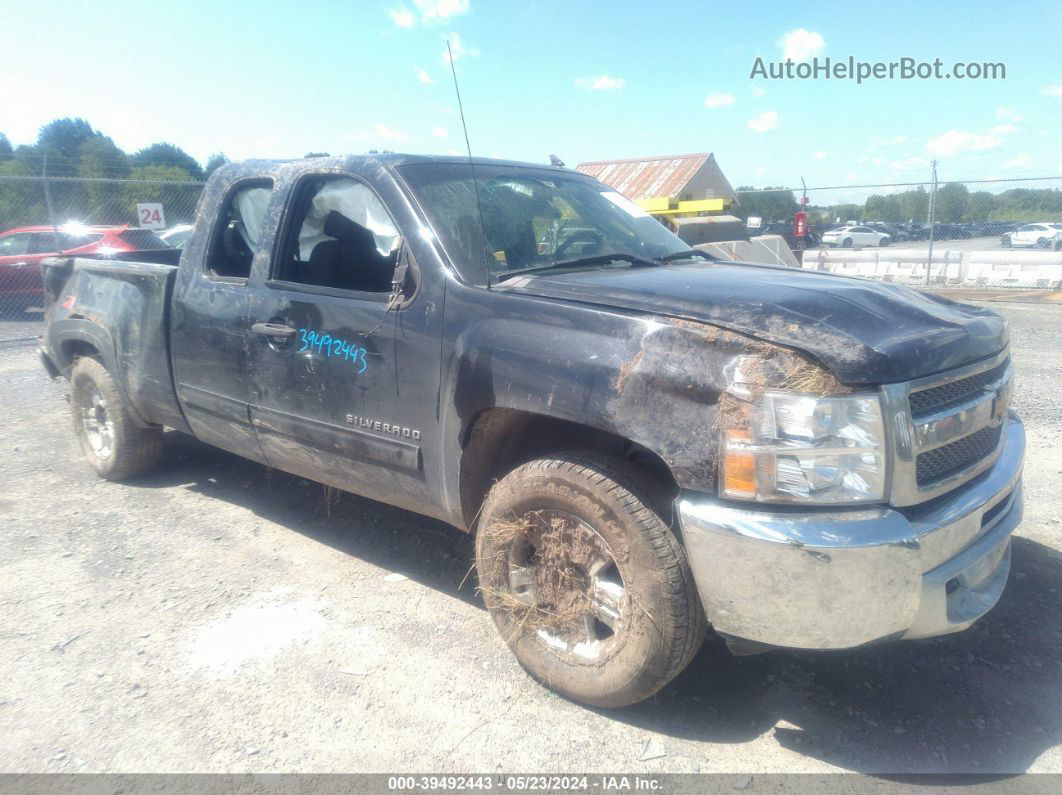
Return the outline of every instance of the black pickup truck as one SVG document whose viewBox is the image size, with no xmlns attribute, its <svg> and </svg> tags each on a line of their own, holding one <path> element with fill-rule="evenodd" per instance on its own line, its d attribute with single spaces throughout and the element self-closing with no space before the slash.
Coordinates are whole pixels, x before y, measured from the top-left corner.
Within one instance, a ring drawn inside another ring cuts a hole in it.
<svg viewBox="0 0 1062 795">
<path fill-rule="evenodd" d="M 197 208 L 194 233 L 182 252 L 153 252 L 130 262 L 56 258 L 46 265 L 47 322 L 41 357 L 50 375 L 69 379 L 75 432 L 90 463 L 105 479 L 133 478 L 158 462 L 165 427 L 267 465 L 451 523 L 475 535 L 479 588 L 503 638 L 529 673 L 551 688 L 584 703 L 617 707 L 648 697 L 677 675 L 695 654 L 709 625 L 739 654 L 776 648 L 836 649 L 963 630 L 997 603 L 1009 573 L 1011 533 L 1020 521 L 1024 428 L 1009 408 L 1012 378 L 1006 323 L 993 312 L 895 286 L 789 268 L 717 261 L 682 242 L 632 203 L 591 178 L 560 168 L 499 161 L 388 155 L 226 165 L 211 177 Z"/>
</svg>

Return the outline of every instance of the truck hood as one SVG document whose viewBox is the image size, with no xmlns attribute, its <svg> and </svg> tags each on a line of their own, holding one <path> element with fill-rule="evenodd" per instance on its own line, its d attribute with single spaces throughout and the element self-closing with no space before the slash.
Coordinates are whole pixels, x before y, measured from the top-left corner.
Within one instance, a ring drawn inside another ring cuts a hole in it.
<svg viewBox="0 0 1062 795">
<path fill-rule="evenodd" d="M 805 270 L 743 263 L 721 262 L 673 265 L 658 268 L 600 269 L 577 272 L 530 274 L 498 285 L 506 291 L 699 321 L 804 352 L 822 363 L 847 385 L 903 382 L 944 371 L 990 357 L 1007 347 L 1007 323 L 995 312 L 899 286 Z"/>
</svg>

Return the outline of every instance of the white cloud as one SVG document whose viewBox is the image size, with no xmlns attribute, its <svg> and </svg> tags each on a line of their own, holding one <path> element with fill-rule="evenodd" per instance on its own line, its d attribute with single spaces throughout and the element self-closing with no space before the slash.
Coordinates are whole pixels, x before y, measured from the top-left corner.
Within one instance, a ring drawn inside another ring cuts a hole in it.
<svg viewBox="0 0 1062 795">
<path fill-rule="evenodd" d="M 436 21 L 445 21 L 451 17 L 468 13 L 470 6 L 470 0 L 413 0 L 420 13 L 422 22 L 429 23 Z"/>
<path fill-rule="evenodd" d="M 1019 122 L 1024 118 L 1015 108 L 1007 106 L 1000 106 L 997 110 L 995 115 L 997 119 L 1006 122 Z"/>
<path fill-rule="evenodd" d="M 387 140 L 394 141 L 403 141 L 409 139 L 409 134 L 404 131 L 392 128 L 382 122 L 376 122 L 373 126 L 376 135 Z"/>
<path fill-rule="evenodd" d="M 763 97 L 766 93 L 765 89 L 758 86 L 754 86 L 751 90 L 751 95 L 754 97 Z"/>
<path fill-rule="evenodd" d="M 396 26 L 400 28 L 412 28 L 416 22 L 416 19 L 409 9 L 404 6 L 400 6 L 393 9 L 389 9 L 387 12 Z"/>
<path fill-rule="evenodd" d="M 747 121 L 747 128 L 757 132 L 766 132 L 772 129 L 777 125 L 779 118 L 778 112 L 768 111 L 751 118 Z"/>
<path fill-rule="evenodd" d="M 733 104 L 736 101 L 734 95 L 727 93 L 712 93 L 705 99 L 704 103 L 707 108 L 717 108 Z"/>
<path fill-rule="evenodd" d="M 871 152 L 884 147 L 898 145 L 908 142 L 908 137 L 903 135 L 889 136 L 875 136 L 870 139 L 867 151 Z"/>
<path fill-rule="evenodd" d="M 470 8 L 470 0 L 412 0 L 419 14 L 419 21 L 424 24 L 429 24 L 445 21 L 452 17 L 467 13 Z M 411 12 L 409 8 L 403 5 L 387 11 L 396 25 L 401 28 L 412 28 L 417 22 L 417 17 Z"/>
<path fill-rule="evenodd" d="M 1014 168 L 1027 165 L 1033 162 L 1033 158 L 1026 154 L 1020 154 L 1004 162 L 1007 168 Z"/>
<path fill-rule="evenodd" d="M 419 81 L 424 84 L 430 84 L 434 82 L 433 78 L 431 76 L 424 68 L 420 67 L 416 67 L 416 73 Z"/>
<path fill-rule="evenodd" d="M 819 160 L 824 160 L 828 158 L 828 153 L 822 150 L 814 152 L 814 159 Z"/>
<path fill-rule="evenodd" d="M 996 126 L 991 129 L 991 133 L 998 135 L 1007 135 L 1016 132 L 1018 128 L 1012 124 L 1005 124 Z"/>
<path fill-rule="evenodd" d="M 929 161 L 925 158 L 917 156 L 914 156 L 892 162 L 890 166 L 893 171 L 911 171 L 928 169 L 930 165 Z"/>
<path fill-rule="evenodd" d="M 819 33 L 800 28 L 786 32 L 779 41 L 779 45 L 782 49 L 782 60 L 790 59 L 796 62 L 808 60 L 820 54 L 825 49 L 825 40 Z"/>
<path fill-rule="evenodd" d="M 448 137 L 448 132 L 445 127 L 437 126 L 432 129 L 432 136 L 440 138 L 444 138 Z"/>
<path fill-rule="evenodd" d="M 579 88 L 597 91 L 622 89 L 625 85 L 625 79 L 613 77 L 606 74 L 603 74 L 595 77 L 583 78 L 575 78 L 574 85 Z"/>
<path fill-rule="evenodd" d="M 1002 141 L 997 135 L 954 130 L 950 130 L 932 139 L 925 144 L 926 150 L 935 155 L 942 156 L 949 156 L 968 151 L 984 151 L 998 146 Z"/>
<path fill-rule="evenodd" d="M 1058 98 L 1062 98 L 1062 84 L 1045 85 L 1042 89 L 1042 93 L 1046 96 Z"/>
<path fill-rule="evenodd" d="M 463 43 L 459 34 L 454 32 L 448 36 L 449 46 L 449 52 L 445 49 L 442 54 L 443 64 L 450 64 L 450 52 L 452 56 L 454 62 L 466 57 L 474 57 L 479 55 L 479 50 L 475 48 L 467 47 Z"/>
</svg>

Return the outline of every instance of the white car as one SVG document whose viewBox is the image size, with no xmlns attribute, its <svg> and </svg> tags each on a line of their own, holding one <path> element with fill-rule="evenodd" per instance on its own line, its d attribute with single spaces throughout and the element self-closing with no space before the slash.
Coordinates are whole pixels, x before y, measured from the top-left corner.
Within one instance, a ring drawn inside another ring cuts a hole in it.
<svg viewBox="0 0 1062 795">
<path fill-rule="evenodd" d="M 850 225 L 826 232 L 822 237 L 822 245 L 846 247 L 861 246 L 887 246 L 891 241 L 891 237 L 887 234 L 876 231 L 870 227 L 858 225 Z"/>
<path fill-rule="evenodd" d="M 159 234 L 159 237 L 163 239 L 168 245 L 178 248 L 183 248 L 185 244 L 190 237 L 195 227 L 190 224 L 178 224 Z"/>
<path fill-rule="evenodd" d="M 1001 237 L 1001 244 L 1003 248 L 1018 247 L 1032 247 L 1049 248 L 1058 241 L 1062 240 L 1062 224 L 1056 223 L 1034 223 L 1025 225 L 1012 232 L 1006 233 Z"/>
</svg>

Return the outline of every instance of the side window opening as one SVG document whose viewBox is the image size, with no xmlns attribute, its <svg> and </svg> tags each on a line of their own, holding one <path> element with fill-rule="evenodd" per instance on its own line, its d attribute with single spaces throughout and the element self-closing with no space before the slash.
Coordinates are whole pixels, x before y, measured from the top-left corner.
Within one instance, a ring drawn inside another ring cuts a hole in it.
<svg viewBox="0 0 1062 795">
<path fill-rule="evenodd" d="M 315 177 L 304 181 L 298 190 L 287 228 L 283 250 L 273 278 L 286 282 L 362 292 L 390 293 L 398 256 L 399 231 L 384 204 L 368 186 L 350 177 Z"/>
<path fill-rule="evenodd" d="M 206 266 L 209 274 L 216 278 L 245 279 L 249 277 L 254 256 L 260 244 L 266 211 L 273 186 L 271 179 L 238 185 L 230 194 L 223 205 L 206 257 Z"/>
</svg>

